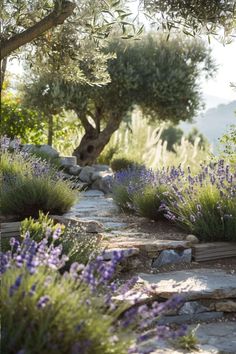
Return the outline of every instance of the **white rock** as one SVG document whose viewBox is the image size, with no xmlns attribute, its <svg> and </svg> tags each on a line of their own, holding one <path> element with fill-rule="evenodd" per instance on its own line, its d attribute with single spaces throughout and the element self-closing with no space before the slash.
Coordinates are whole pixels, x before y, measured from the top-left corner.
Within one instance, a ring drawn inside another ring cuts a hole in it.
<svg viewBox="0 0 236 354">
<path fill-rule="evenodd" d="M 194 235 L 190 234 L 186 236 L 186 241 L 190 242 L 192 244 L 198 244 L 199 243 L 199 239 Z"/>
</svg>

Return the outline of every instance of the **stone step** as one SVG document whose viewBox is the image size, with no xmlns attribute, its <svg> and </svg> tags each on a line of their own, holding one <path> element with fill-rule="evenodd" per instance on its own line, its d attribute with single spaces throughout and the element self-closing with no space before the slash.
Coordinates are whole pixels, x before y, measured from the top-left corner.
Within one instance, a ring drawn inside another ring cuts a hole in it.
<svg viewBox="0 0 236 354">
<path fill-rule="evenodd" d="M 225 299 L 236 298 L 236 274 L 230 274 L 222 270 L 206 269 L 198 269 L 177 271 L 155 274 L 139 274 L 140 283 L 143 283 L 143 286 L 151 289 L 150 294 L 151 297 L 159 297 L 167 299 L 174 295 L 182 295 L 187 300 L 210 299 Z"/>
<path fill-rule="evenodd" d="M 159 252 L 169 249 L 180 250 L 188 249 L 190 244 L 186 241 L 163 240 L 159 240 L 136 237 L 126 237 L 118 236 L 113 239 L 106 242 L 105 245 L 109 248 L 117 247 L 118 248 L 128 248 L 133 247 L 137 248 L 142 252 L 146 253 L 150 258 L 155 257 L 157 256 Z M 121 233 L 122 235 L 122 230 Z"/>
</svg>

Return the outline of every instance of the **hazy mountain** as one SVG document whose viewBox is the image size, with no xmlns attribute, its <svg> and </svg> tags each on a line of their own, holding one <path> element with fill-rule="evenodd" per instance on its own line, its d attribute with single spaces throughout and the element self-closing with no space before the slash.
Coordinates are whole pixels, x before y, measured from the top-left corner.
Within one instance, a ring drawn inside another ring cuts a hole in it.
<svg viewBox="0 0 236 354">
<path fill-rule="evenodd" d="M 220 97 L 211 95 L 203 95 L 203 100 L 205 104 L 205 111 L 211 108 L 215 108 L 216 107 L 220 104 L 227 104 L 231 102 L 229 101 L 231 100 Z"/>
<path fill-rule="evenodd" d="M 209 109 L 194 119 L 194 123 L 192 124 L 186 123 L 184 122 L 179 125 L 185 132 L 189 132 L 192 128 L 192 127 L 196 127 L 200 132 L 204 134 L 209 141 L 213 145 L 214 149 L 218 143 L 218 139 L 225 133 L 232 124 L 236 124 L 236 100 L 226 104 L 219 104 L 217 107 Z"/>
</svg>

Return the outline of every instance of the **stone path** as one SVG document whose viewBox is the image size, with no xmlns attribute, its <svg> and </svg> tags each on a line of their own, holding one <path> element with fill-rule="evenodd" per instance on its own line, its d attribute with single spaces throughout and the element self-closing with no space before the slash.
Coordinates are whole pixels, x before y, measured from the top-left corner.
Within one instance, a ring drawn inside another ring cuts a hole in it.
<svg viewBox="0 0 236 354">
<path fill-rule="evenodd" d="M 135 230 L 125 215 L 120 214 L 111 197 L 105 197 L 102 192 L 94 190 L 83 192 L 75 206 L 68 213 L 63 216 L 85 222 L 91 221 L 101 223 L 104 244 L 107 248 L 106 259 L 110 258 L 112 249 L 119 249 L 132 250 L 126 254 L 131 265 L 132 273 L 139 275 L 139 281 L 126 297 L 126 301 L 132 300 L 132 296 L 140 295 L 140 301 L 149 301 L 167 298 L 174 294 L 182 294 L 185 298 L 185 304 L 174 313 L 167 315 L 161 320 L 163 324 L 180 323 L 189 323 L 190 329 L 195 329 L 199 342 L 199 353 L 236 353 L 236 323 L 234 319 L 226 322 L 219 322 L 218 319 L 224 319 L 224 314 L 234 311 L 236 316 L 236 273 L 229 274 L 222 270 L 206 269 L 172 271 L 165 273 L 161 271 L 157 274 L 152 274 L 151 268 L 154 260 L 160 252 L 167 249 L 182 251 L 189 248 L 189 244 L 185 241 L 165 240 L 150 239 L 150 235 Z M 153 354 L 170 353 L 191 353 L 186 351 L 175 348 L 169 343 L 162 341 L 155 342 L 151 340 L 147 343 L 153 350 Z M 139 273 L 144 264 L 148 266 L 145 273 Z"/>
</svg>

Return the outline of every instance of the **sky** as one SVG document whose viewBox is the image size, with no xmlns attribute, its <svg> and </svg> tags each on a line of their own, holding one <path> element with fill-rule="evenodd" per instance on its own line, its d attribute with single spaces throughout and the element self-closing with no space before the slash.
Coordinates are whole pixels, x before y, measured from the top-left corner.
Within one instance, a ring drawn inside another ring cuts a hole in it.
<svg viewBox="0 0 236 354">
<path fill-rule="evenodd" d="M 223 99 L 230 100 L 236 100 L 236 92 L 230 87 L 230 83 L 232 82 L 236 83 L 236 41 L 233 42 L 224 46 L 220 43 L 213 39 L 210 45 L 212 51 L 212 55 L 215 61 L 218 66 L 218 71 L 216 75 L 213 79 L 208 80 L 208 82 L 204 82 L 203 89 L 204 93 L 208 95 L 216 96 Z"/>
</svg>

